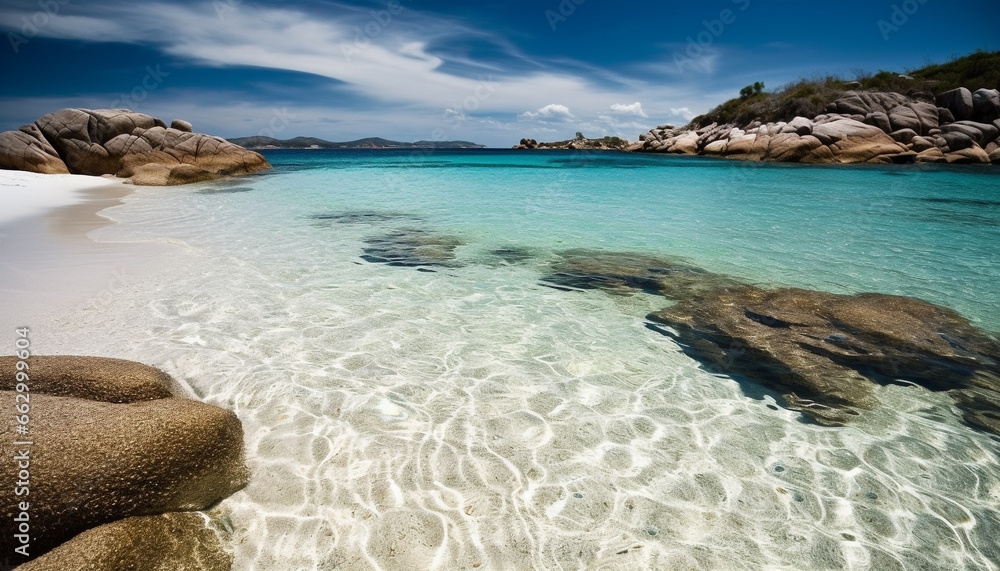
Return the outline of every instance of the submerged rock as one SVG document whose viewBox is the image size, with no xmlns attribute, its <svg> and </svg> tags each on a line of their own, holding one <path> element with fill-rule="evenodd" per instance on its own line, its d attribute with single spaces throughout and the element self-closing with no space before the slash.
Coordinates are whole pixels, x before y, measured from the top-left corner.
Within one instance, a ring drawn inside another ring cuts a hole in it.
<svg viewBox="0 0 1000 571">
<path fill-rule="evenodd" d="M 420 220 L 415 216 L 406 214 L 368 210 L 350 210 L 346 211 L 311 215 L 311 219 L 318 221 L 342 224 L 374 224 L 399 220 Z"/>
<path fill-rule="evenodd" d="M 177 121 L 169 128 L 160 120 L 148 115 L 121 109 L 106 110 L 65 109 L 46 115 L 19 130 L 0 133 L 0 168 L 43 173 L 66 173 L 90 175 L 111 175 L 128 179 L 135 184 L 152 185 L 184 184 L 269 170 L 270 166 L 262 156 L 217 137 L 191 132 L 189 123 Z"/>
<path fill-rule="evenodd" d="M 382 263 L 392 266 L 410 267 L 427 266 L 451 266 L 455 257 L 455 249 L 463 243 L 456 237 L 435 235 L 420 229 L 403 229 L 365 240 L 366 246 L 361 257 L 366 261 L 374 263 Z"/>
<path fill-rule="evenodd" d="M 531 249 L 517 246 L 494 249 L 489 252 L 490 255 L 501 260 L 504 264 L 511 265 L 519 264 L 527 261 L 535 257 L 535 253 Z"/>
<path fill-rule="evenodd" d="M 807 413 L 826 424 L 841 424 L 859 409 L 874 407 L 873 383 L 908 381 L 935 391 L 973 390 L 1000 397 L 1000 346 L 954 311 L 912 298 L 871 293 L 852 295 L 842 295 L 799 289 L 766 290 L 750 286 L 717 289 L 681 302 L 650 317 L 677 330 L 677 338 L 690 354 L 724 372 L 744 375 L 759 383 L 785 392 L 791 408 Z M 971 402 L 967 399 L 958 405 L 975 416 L 986 414 L 980 401 Z"/>
<path fill-rule="evenodd" d="M 878 383 L 912 383 L 934 391 L 949 391 L 971 425 L 1000 434 L 1000 344 L 955 311 L 913 298 L 873 293 L 844 295 L 794 288 L 766 289 L 699 268 L 679 259 L 624 252 L 571 250 L 559 253 L 541 284 L 564 290 L 601 290 L 620 296 L 640 291 L 662 295 L 677 303 L 648 317 L 668 327 L 650 327 L 677 340 L 689 355 L 721 373 L 738 375 L 783 393 L 788 406 L 828 425 L 843 425 L 862 410 L 878 406 L 874 389 Z"/>
<path fill-rule="evenodd" d="M 706 271 L 676 258 L 655 257 L 631 252 L 612 252 L 575 249 L 560 252 L 556 261 L 551 264 L 552 273 L 541 279 L 542 284 L 559 289 L 571 289 L 584 290 L 599 289 L 615 295 L 629 295 L 639 291 L 666 296 L 672 299 L 683 299 L 705 290 L 726 285 L 736 285 L 736 280 Z"/>
</svg>

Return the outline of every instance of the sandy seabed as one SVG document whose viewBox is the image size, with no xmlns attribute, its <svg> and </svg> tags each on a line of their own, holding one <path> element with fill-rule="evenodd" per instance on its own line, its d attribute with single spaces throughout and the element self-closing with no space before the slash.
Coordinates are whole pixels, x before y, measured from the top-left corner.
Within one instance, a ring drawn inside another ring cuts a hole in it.
<svg viewBox="0 0 1000 571">
<path fill-rule="evenodd" d="M 128 358 L 163 368 L 207 402 L 235 410 L 244 423 L 252 482 L 211 512 L 233 530 L 226 540 L 236 559 L 235 569 L 842 569 L 997 569 L 1000 481 L 995 440 L 962 426 L 947 396 L 895 385 L 878 389 L 884 406 L 842 430 L 804 424 L 765 391 L 755 394 L 732 379 L 708 374 L 668 339 L 645 329 L 641 317 L 659 301 L 537 289 L 532 268 L 499 272 L 478 265 L 434 275 L 357 263 L 357 242 L 345 229 L 343 242 L 304 240 L 315 230 L 307 228 L 235 242 L 220 257 L 204 236 L 220 231 L 196 216 L 135 204 L 94 215 L 119 199 L 112 194 L 84 196 L 67 183 L 63 201 L 46 203 L 1 228 L 2 323 L 32 328 L 36 352 Z M 125 242 L 103 216 L 112 216 L 133 230 Z M 135 239 L 137 228 L 151 236 L 182 236 L 166 239 Z"/>
</svg>

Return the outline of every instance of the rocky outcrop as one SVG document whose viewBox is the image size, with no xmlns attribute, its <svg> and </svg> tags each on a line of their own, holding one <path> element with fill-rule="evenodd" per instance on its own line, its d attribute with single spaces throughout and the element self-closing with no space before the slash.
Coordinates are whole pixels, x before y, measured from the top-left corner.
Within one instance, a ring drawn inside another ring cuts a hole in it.
<svg viewBox="0 0 1000 571">
<path fill-rule="evenodd" d="M 567 141 L 553 142 L 544 142 L 540 143 L 533 139 L 522 139 L 519 144 L 514 146 L 513 149 L 518 150 L 591 150 L 614 151 L 623 151 L 630 147 L 631 143 L 618 137 L 606 137 L 597 139 L 576 139 Z"/>
<path fill-rule="evenodd" d="M 241 423 L 231 412 L 195 401 L 171 396 L 168 375 L 145 365 L 113 359 L 33 356 L 29 360 L 30 414 L 29 435 L 32 445 L 14 446 L 26 436 L 15 437 L 13 425 L 7 424 L 1 430 L 0 454 L 10 459 L 27 448 L 30 456 L 30 496 L 31 556 L 36 558 L 91 528 L 129 517 L 205 509 L 245 486 L 249 476 L 243 461 L 243 437 Z M 14 494 L 6 494 L 0 502 L 0 533 L 11 538 L 14 533 L 14 516 L 21 511 Z M 6 373 L 15 362 L 8 356 L 0 365 L 6 372 L 0 383 L 3 402 L 14 402 L 13 384 L 19 380 Z M 0 471 L 0 486 L 13 491 L 16 476 L 12 471 Z"/>
<path fill-rule="evenodd" d="M 169 129 L 162 121 L 151 116 L 120 109 L 113 110 L 64 109 L 44 116 L 19 130 L 0 133 L 0 168 L 45 173 L 65 173 L 95 175 L 111 175 L 128 179 L 135 184 L 152 185 L 184 184 L 223 177 L 249 174 L 272 168 L 262 156 L 217 137 L 192 132 L 190 123 L 176 120 Z"/>
<path fill-rule="evenodd" d="M 711 125 L 696 129 L 678 129 L 670 125 L 663 125 L 640 136 L 641 147 L 630 149 L 645 152 L 719 156 L 744 160 L 813 163 L 905 163 L 910 162 L 989 163 L 995 160 L 987 149 L 1000 136 L 1000 99 L 995 90 L 980 90 L 973 94 L 964 88 L 939 95 L 934 103 L 928 95 L 918 95 L 913 98 L 896 93 L 849 92 L 829 105 L 825 113 L 810 117 L 796 117 L 789 122 Z"/>
<path fill-rule="evenodd" d="M 206 526 L 204 515 L 192 513 L 169 513 L 155 516 L 131 517 L 88 530 L 39 558 L 17 567 L 17 571 L 153 571 L 165 569 L 177 570 L 228 571 L 232 566 L 232 556 L 223 549 L 216 532 Z"/>
</svg>

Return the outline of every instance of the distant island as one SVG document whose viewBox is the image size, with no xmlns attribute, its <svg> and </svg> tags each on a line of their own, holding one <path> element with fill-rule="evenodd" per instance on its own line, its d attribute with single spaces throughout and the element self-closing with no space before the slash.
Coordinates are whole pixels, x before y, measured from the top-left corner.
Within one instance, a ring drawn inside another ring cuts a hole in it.
<svg viewBox="0 0 1000 571">
<path fill-rule="evenodd" d="M 579 131 L 574 139 L 554 142 L 538 142 L 533 139 L 521 139 L 520 143 L 512 148 L 519 150 L 595 150 L 626 151 L 631 143 L 616 136 L 606 136 L 602 138 L 586 138 Z"/>
<path fill-rule="evenodd" d="M 300 137 L 284 140 L 263 136 L 246 137 L 227 139 L 232 143 L 248 149 L 483 149 L 487 146 L 467 141 L 433 141 L 399 142 L 375 137 L 346 142 L 334 142 L 312 137 Z"/>
</svg>

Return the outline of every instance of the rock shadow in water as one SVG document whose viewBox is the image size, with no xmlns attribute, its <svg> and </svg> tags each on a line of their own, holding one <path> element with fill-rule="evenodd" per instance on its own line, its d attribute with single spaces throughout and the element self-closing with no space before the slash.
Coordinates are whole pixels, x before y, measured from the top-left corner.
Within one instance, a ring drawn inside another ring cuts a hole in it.
<svg viewBox="0 0 1000 571">
<path fill-rule="evenodd" d="M 349 210 L 344 211 L 311 215 L 310 218 L 317 221 L 340 224 L 376 224 L 401 220 L 418 221 L 419 217 L 412 215 L 403 213 L 387 212 L 368 210 Z"/>
<path fill-rule="evenodd" d="M 488 265 L 494 266 L 511 265 L 519 265 L 537 257 L 537 254 L 532 249 L 519 246 L 510 246 L 494 249 L 488 252 Z"/>
<path fill-rule="evenodd" d="M 382 263 L 390 266 L 405 267 L 433 266 L 460 267 L 461 264 L 454 262 L 456 248 L 464 243 L 456 237 L 436 235 L 421 229 L 400 229 L 386 234 L 366 239 L 362 259 L 371 263 Z"/>
</svg>

